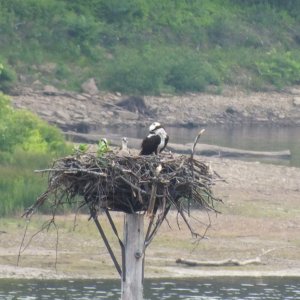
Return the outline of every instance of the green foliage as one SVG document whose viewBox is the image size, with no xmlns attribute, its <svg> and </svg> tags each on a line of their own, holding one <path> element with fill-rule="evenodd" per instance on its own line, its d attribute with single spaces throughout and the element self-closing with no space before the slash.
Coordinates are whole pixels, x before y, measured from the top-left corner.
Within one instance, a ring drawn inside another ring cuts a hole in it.
<svg viewBox="0 0 300 300">
<path fill-rule="evenodd" d="M 33 174 L 33 170 L 47 167 L 50 161 L 57 155 L 62 155 L 70 151 L 69 150 L 59 130 L 50 126 L 33 114 L 26 111 L 18 110 L 14 110 L 11 105 L 10 100 L 8 97 L 0 93 L 0 189 L 0 216 L 7 214 L 15 213 L 30 205 L 37 196 L 41 193 L 45 186 L 46 179 Z"/>
<path fill-rule="evenodd" d="M 5 152 L 13 152 L 18 147 L 22 148 L 25 151 L 33 153 L 56 153 L 63 152 L 66 148 L 63 136 L 58 129 L 50 126 L 33 114 L 27 111 L 15 110 L 10 106 L 10 101 L 8 97 L 0 93 L 0 151 Z"/>
<path fill-rule="evenodd" d="M 21 169 L 18 165 L 14 164 L 13 165 L 5 166 L 0 164 L 0 170 L 1 174 L 0 179 L 0 216 L 16 213 L 22 213 L 23 210 L 31 205 L 37 196 L 42 193 L 45 188 L 46 184 L 46 178 L 36 175 L 34 175 L 32 169 L 35 165 L 33 164 L 25 169 Z M 27 153 L 28 154 L 23 153 L 22 159 L 25 160 L 31 156 Z M 44 157 L 45 164 L 49 158 Z"/>
<path fill-rule="evenodd" d="M 145 94 L 153 94 L 168 91 L 166 92 L 174 91 L 178 92 L 193 91 L 203 91 L 207 85 L 211 84 L 220 85 L 220 78 L 218 72 L 206 58 L 198 52 L 194 52 L 188 48 L 174 47 L 158 47 L 155 49 L 147 45 L 142 49 L 127 49 L 121 48 L 116 50 L 115 57 L 115 62 L 107 67 L 106 78 L 102 83 L 105 88 L 110 90 L 119 91 L 124 93 Z"/>
<path fill-rule="evenodd" d="M 136 94 L 140 93 L 145 94 L 152 94 L 160 91 L 165 75 L 167 71 L 164 62 L 164 54 L 153 51 L 147 47 L 144 50 L 128 49 L 122 47 L 118 49 L 115 54 L 115 60 L 107 66 L 106 78 L 103 82 L 104 87 L 110 90 Z"/>
<path fill-rule="evenodd" d="M 88 148 L 88 145 L 86 144 L 81 144 L 73 146 L 72 151 L 72 155 L 77 155 L 79 156 L 87 152 Z"/>
<path fill-rule="evenodd" d="M 165 84 L 172 87 L 175 91 L 179 92 L 192 91 L 204 91 L 206 86 L 212 84 L 219 85 L 220 83 L 219 76 L 212 66 L 200 54 L 189 51 L 187 48 L 182 54 L 176 55 L 167 75 L 165 80 Z"/>
<path fill-rule="evenodd" d="M 2 64 L 0 58 L 0 92 L 9 92 L 9 91 L 13 85 L 16 80 L 16 76 L 14 71 L 10 68 L 7 66 Z"/>
<path fill-rule="evenodd" d="M 106 138 L 102 138 L 99 142 L 98 144 L 97 153 L 98 156 L 101 156 L 111 150 L 109 148 L 109 143 Z"/>
<path fill-rule="evenodd" d="M 30 74 L 32 81 L 37 79 L 63 88 L 79 90 L 81 83 L 91 76 L 96 78 L 102 89 L 139 94 L 157 94 L 161 92 L 176 92 L 201 91 L 211 84 L 238 83 L 250 87 L 255 82 L 260 82 L 259 86 L 273 84 L 277 86 L 295 83 L 291 75 L 278 75 L 274 63 L 268 54 L 273 48 L 277 52 L 276 64 L 281 65 L 280 61 L 292 68 L 285 55 L 286 52 L 297 53 L 300 42 L 300 1 L 294 0 L 224 0 L 151 0 L 85 0 L 12 0 L 8 1 L 0 0 L 1 56 L 0 62 L 4 67 L 0 73 L 0 90 L 8 91 L 14 83 L 16 77 L 12 69 L 19 73 Z M 39 72 L 39 66 L 49 62 L 56 62 L 57 68 L 52 72 Z M 243 57 L 246 47 L 248 57 Z M 239 80 L 245 76 L 252 79 Z M 218 57 L 213 57 L 211 53 L 216 53 Z M 230 55 L 233 50 L 236 56 Z"/>
<path fill-rule="evenodd" d="M 260 76 L 268 82 L 280 88 L 288 84 L 300 84 L 300 52 L 292 53 L 293 52 L 278 53 L 274 49 L 261 61 L 257 61 L 255 65 Z"/>
</svg>

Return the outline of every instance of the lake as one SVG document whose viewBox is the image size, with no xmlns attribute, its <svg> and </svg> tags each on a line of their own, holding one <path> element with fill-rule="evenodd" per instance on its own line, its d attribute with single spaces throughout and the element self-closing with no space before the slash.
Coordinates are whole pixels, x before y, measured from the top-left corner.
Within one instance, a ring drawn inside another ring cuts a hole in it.
<svg viewBox="0 0 300 300">
<path fill-rule="evenodd" d="M 278 277 L 255 278 L 221 277 L 216 278 L 172 279 L 164 279 L 146 280 L 144 287 L 144 298 L 150 300 L 162 300 L 166 299 L 173 300 L 181 299 L 190 300 L 247 300 L 264 299 L 268 300 L 291 299 L 295 300 L 300 299 L 300 278 Z M 0 279 L 0 300 L 41 300 L 45 299 L 58 300 L 80 299 L 85 300 L 108 299 L 120 299 L 120 280 L 30 280 Z"/>
<path fill-rule="evenodd" d="M 206 128 L 206 131 L 200 139 L 200 143 L 223 146 L 226 147 L 258 151 L 276 151 L 288 149 L 291 151 L 291 156 L 290 160 L 282 160 L 274 161 L 274 163 L 300 167 L 300 127 L 279 127 L 257 126 L 235 126 L 231 127 L 215 126 L 207 126 L 209 127 L 189 128 L 185 128 L 165 127 L 170 137 L 170 142 L 183 144 L 193 142 L 195 137 L 201 128 Z M 114 127 L 109 127 L 93 132 L 104 136 L 112 134 L 141 139 L 147 135 L 147 128 L 145 127 L 130 128 Z M 271 162 L 265 159 L 264 162 Z"/>
</svg>

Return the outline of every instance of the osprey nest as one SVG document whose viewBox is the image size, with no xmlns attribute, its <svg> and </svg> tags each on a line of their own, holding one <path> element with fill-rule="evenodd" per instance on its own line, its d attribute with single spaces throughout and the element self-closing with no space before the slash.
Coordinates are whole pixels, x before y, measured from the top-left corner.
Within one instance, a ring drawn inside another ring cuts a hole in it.
<svg viewBox="0 0 300 300">
<path fill-rule="evenodd" d="M 207 165 L 190 155 L 177 155 L 169 153 L 145 156 L 119 155 L 117 151 L 110 151 L 100 156 L 92 153 L 81 153 L 79 150 L 76 154 L 59 159 L 54 162 L 51 168 L 38 171 L 48 173 L 48 188 L 26 212 L 25 216 L 29 216 L 47 200 L 51 202 L 56 211 L 58 207 L 66 203 L 75 204 L 79 207 L 87 206 L 91 214 L 104 210 L 111 211 L 121 211 L 126 213 L 145 212 L 149 215 L 155 215 L 158 209 L 162 210 L 164 217 L 172 206 L 181 214 L 185 220 L 184 214 L 191 208 L 197 208 L 215 211 L 214 202 L 220 200 L 213 197 L 211 188 L 215 181 L 216 175 Z"/>
</svg>

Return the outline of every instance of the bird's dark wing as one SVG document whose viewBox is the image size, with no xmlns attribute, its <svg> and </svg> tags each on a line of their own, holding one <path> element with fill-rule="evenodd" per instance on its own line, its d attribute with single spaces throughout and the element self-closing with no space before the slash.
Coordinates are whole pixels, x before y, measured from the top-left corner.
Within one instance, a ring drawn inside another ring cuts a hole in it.
<svg viewBox="0 0 300 300">
<path fill-rule="evenodd" d="M 165 149 L 167 145 L 169 140 L 169 136 L 167 135 L 165 139 L 165 141 L 164 145 L 161 149 L 160 152 L 161 152 Z"/>
<path fill-rule="evenodd" d="M 142 142 L 140 155 L 149 155 L 153 153 L 156 153 L 157 155 L 157 150 L 159 143 L 160 145 L 161 138 L 157 135 L 152 135 L 154 136 L 149 136 L 145 138 Z"/>
</svg>

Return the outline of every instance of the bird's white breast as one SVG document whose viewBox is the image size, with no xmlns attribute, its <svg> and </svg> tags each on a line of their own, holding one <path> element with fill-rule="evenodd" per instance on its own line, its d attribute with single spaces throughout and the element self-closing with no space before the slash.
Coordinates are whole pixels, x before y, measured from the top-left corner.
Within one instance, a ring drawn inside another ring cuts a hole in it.
<svg viewBox="0 0 300 300">
<path fill-rule="evenodd" d="M 157 135 L 160 137 L 160 144 L 158 146 L 158 152 L 160 152 L 160 151 L 165 145 L 165 140 L 167 136 L 167 134 L 165 130 L 163 129 L 165 128 L 160 128 L 156 130 L 155 133 Z"/>
</svg>

